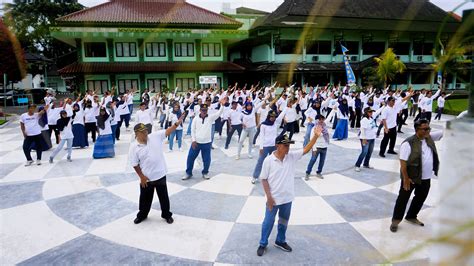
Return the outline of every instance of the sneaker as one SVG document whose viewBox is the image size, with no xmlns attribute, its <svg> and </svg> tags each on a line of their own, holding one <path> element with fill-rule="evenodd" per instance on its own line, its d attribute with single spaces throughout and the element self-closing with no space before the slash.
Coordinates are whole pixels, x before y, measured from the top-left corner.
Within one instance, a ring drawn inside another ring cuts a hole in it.
<svg viewBox="0 0 474 266">
<path fill-rule="evenodd" d="M 53 158 L 51 156 L 49 159 L 49 163 L 52 164 L 53 162 Z"/>
<path fill-rule="evenodd" d="M 324 179 L 323 175 L 321 173 L 317 173 L 316 176 L 321 179 Z"/>
<path fill-rule="evenodd" d="M 67 161 L 69 162 L 73 162 L 72 161 L 71 157 L 67 157 Z"/>
<path fill-rule="evenodd" d="M 397 152 L 393 151 L 389 151 L 387 152 L 388 154 L 397 155 Z"/>
<path fill-rule="evenodd" d="M 366 166 L 365 164 L 363 167 L 369 169 L 374 169 L 374 167 L 370 165 Z"/>
<path fill-rule="evenodd" d="M 379 156 L 383 158 L 387 157 L 383 154 L 379 153 Z"/>
<path fill-rule="evenodd" d="M 182 180 L 187 180 L 191 178 L 193 176 L 191 175 L 187 175 L 187 174 L 180 179 Z"/>
<path fill-rule="evenodd" d="M 235 159 L 235 160 L 239 160 L 240 158 L 240 156 L 238 154 Z"/>
<path fill-rule="evenodd" d="M 181 148 L 178 149 L 180 153 L 181 152 L 184 150 Z"/>
<path fill-rule="evenodd" d="M 420 221 L 416 218 L 411 219 L 409 218 L 405 218 L 406 220 L 407 221 L 413 224 L 420 225 L 420 226 L 424 226 L 424 223 Z"/>
<path fill-rule="evenodd" d="M 33 164 L 34 161 L 30 160 L 25 163 L 25 167 L 27 167 Z"/>
<path fill-rule="evenodd" d="M 258 179 L 256 178 L 252 178 L 251 183 L 254 184 L 256 183 Z"/>
<path fill-rule="evenodd" d="M 168 224 L 172 224 L 174 221 L 175 220 L 171 217 L 168 217 L 170 218 L 165 219 Z"/>
<path fill-rule="evenodd" d="M 397 133 L 399 133 L 403 134 L 405 133 L 401 131 L 397 131 Z"/>
<path fill-rule="evenodd" d="M 212 149 L 214 149 L 219 148 L 214 144 L 212 144 Z"/>
<path fill-rule="evenodd" d="M 248 156 L 249 159 L 252 159 L 253 157 L 250 153 Z"/>
<path fill-rule="evenodd" d="M 274 246 L 283 250 L 287 252 L 291 252 L 292 250 L 292 249 L 286 242 L 284 243 L 280 243 L 276 242 L 275 241 Z"/>
<path fill-rule="evenodd" d="M 41 160 L 37 160 L 36 163 L 37 165 L 41 165 L 42 164 Z"/>
<path fill-rule="evenodd" d="M 355 171 L 358 172 L 362 171 L 361 170 L 360 167 L 355 167 Z"/>
<path fill-rule="evenodd" d="M 203 174 L 202 177 L 204 179 L 209 180 L 210 178 L 208 174 Z"/>
<path fill-rule="evenodd" d="M 142 222 L 142 221 L 146 219 L 147 218 L 140 218 L 138 217 L 134 219 L 134 224 L 138 224 Z"/>
<path fill-rule="evenodd" d="M 310 178 L 310 174 L 306 173 L 305 177 L 305 181 L 308 181 Z"/>
<path fill-rule="evenodd" d="M 394 233 L 397 232 L 398 228 L 398 224 L 400 223 L 400 220 L 392 220 L 392 222 L 390 226 L 390 231 Z"/>
<path fill-rule="evenodd" d="M 266 248 L 262 246 L 259 246 L 257 250 L 257 254 L 258 256 L 262 256 L 265 252 Z"/>
</svg>

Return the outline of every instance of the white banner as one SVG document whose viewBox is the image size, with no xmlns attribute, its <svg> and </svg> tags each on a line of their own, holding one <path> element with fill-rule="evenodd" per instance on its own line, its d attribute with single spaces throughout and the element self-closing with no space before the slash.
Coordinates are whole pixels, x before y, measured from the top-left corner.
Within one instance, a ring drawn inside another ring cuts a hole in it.
<svg viewBox="0 0 474 266">
<path fill-rule="evenodd" d="M 199 83 L 202 84 L 217 84 L 217 76 L 199 76 Z"/>
</svg>

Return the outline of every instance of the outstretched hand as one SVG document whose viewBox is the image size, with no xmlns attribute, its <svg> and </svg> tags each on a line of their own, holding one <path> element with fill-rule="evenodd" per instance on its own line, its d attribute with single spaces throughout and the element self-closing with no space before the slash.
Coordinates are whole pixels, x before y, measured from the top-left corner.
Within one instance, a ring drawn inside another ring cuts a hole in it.
<svg viewBox="0 0 474 266">
<path fill-rule="evenodd" d="M 315 136 L 319 137 L 322 133 L 323 130 L 321 126 L 320 125 L 316 125 L 318 126 L 314 127 L 314 132 Z"/>
</svg>

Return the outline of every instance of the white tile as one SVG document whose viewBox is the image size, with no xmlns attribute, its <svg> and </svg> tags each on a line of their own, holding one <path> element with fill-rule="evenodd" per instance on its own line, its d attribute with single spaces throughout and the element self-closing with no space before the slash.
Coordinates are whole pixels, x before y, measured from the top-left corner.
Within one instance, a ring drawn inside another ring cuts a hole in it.
<svg viewBox="0 0 474 266">
<path fill-rule="evenodd" d="M 49 179 L 44 183 L 43 188 L 43 198 L 46 200 L 84 192 L 101 188 L 102 186 L 100 180 L 98 176 L 74 176 L 70 177 L 53 179 Z"/>
<path fill-rule="evenodd" d="M 3 142 L 0 146 L 0 152 L 11 151 L 21 148 L 23 144 L 23 140 L 11 140 L 13 141 Z M 3 139 L 3 134 L 2 137 Z"/>
<path fill-rule="evenodd" d="M 26 162 L 26 158 L 24 154 L 23 150 L 19 149 L 21 150 L 17 150 L 9 152 L 1 157 L 0 158 L 0 163 L 24 163 Z M 34 152 L 33 151 L 32 156 L 36 156 Z M 34 158 L 36 157 L 31 157 Z"/>
<path fill-rule="evenodd" d="M 168 148 L 168 146 L 167 145 L 162 147 L 165 149 L 164 155 L 168 170 L 168 174 L 169 173 L 181 172 L 184 171 L 186 167 L 186 163 L 188 152 L 188 150 L 184 150 L 180 152 L 177 147 L 177 145 L 174 146 L 174 150 L 171 152 L 167 152 Z M 195 167 L 197 166 L 195 163 Z M 199 155 L 198 158 L 200 157 Z"/>
<path fill-rule="evenodd" d="M 390 155 L 386 154 L 387 157 L 393 157 L 393 159 L 387 158 L 371 158 L 370 163 L 371 166 L 378 170 L 388 171 L 390 172 L 399 173 L 400 169 L 400 164 L 398 159 L 398 155 Z M 374 155 L 377 156 L 379 155 Z"/>
<path fill-rule="evenodd" d="M 292 204 L 291 215 L 289 225 L 308 225 L 323 224 L 342 223 L 346 221 L 327 203 L 319 196 L 315 196 L 311 197 L 296 197 Z M 262 197 L 251 196 L 247 200 L 237 220 L 238 223 L 261 224 L 264 218 L 266 205 L 266 198 Z"/>
<path fill-rule="evenodd" d="M 439 188 L 438 184 L 439 184 L 437 179 L 431 179 L 431 185 L 429 193 L 427 199 L 425 200 L 425 204 L 431 206 L 437 206 L 439 202 Z M 379 188 L 392 193 L 398 195 L 401 183 L 401 180 L 399 180 L 395 182 Z M 412 193 L 412 198 L 414 195 L 414 193 Z"/>
<path fill-rule="evenodd" d="M 227 194 L 234 195 L 247 196 L 252 192 L 254 185 L 250 183 L 251 177 L 244 176 L 240 176 L 225 174 L 218 174 L 207 181 L 198 183 L 191 188 L 209 192 Z"/>
<path fill-rule="evenodd" d="M 320 195 L 323 196 L 341 194 L 358 192 L 373 189 L 374 187 L 370 185 L 356 180 L 346 176 L 334 173 L 335 174 L 327 174 L 324 179 L 313 178 L 308 181 L 305 181 L 308 185 Z"/>
<path fill-rule="evenodd" d="M 0 248 L 2 255 L 1 264 L 6 265 L 15 264 L 62 244 L 79 236 L 85 233 L 85 232 L 70 224 L 64 221 L 51 212 L 47 205 L 43 201 L 30 204 L 22 205 L 14 208 L 4 209 L 0 211 L 1 221 L 0 232 Z"/>
<path fill-rule="evenodd" d="M 160 212 L 151 210 L 147 220 L 138 225 L 132 224 L 136 214 L 131 214 L 93 231 L 92 234 L 120 244 L 129 246 L 144 250 L 183 258 L 210 262 L 214 262 L 230 232 L 234 223 L 202 219 L 184 216 L 174 215 L 174 223 L 170 225 L 165 222 L 160 216 Z"/>
<path fill-rule="evenodd" d="M 129 165 L 128 156 L 129 155 L 118 155 L 113 158 L 95 159 L 93 159 L 93 161 L 86 173 L 86 175 L 98 175 L 106 173 L 124 173 L 128 163 Z"/>
<path fill-rule="evenodd" d="M 332 144 L 343 148 L 359 150 L 361 149 L 361 146 L 359 140 L 351 139 L 342 140 L 338 141 L 338 140 L 331 139 L 330 144 Z"/>
<path fill-rule="evenodd" d="M 107 190 L 116 195 L 124 199 L 137 203 L 139 202 L 139 195 L 140 193 L 138 177 L 137 176 L 137 181 L 134 181 L 121 184 L 108 187 Z M 186 187 L 171 182 L 167 182 L 168 195 L 171 196 L 181 191 L 186 189 Z M 158 198 L 156 193 L 153 201 L 158 202 Z"/>
<path fill-rule="evenodd" d="M 396 233 L 392 233 L 389 229 L 391 222 L 391 218 L 381 219 L 359 222 L 350 223 L 364 238 L 391 262 L 396 262 L 420 259 L 425 259 L 430 257 L 429 251 L 431 245 L 424 243 L 432 237 L 433 233 L 433 227 L 430 222 L 435 222 L 431 219 L 434 215 L 434 209 L 432 208 L 420 211 L 419 218 L 422 221 L 427 221 L 424 227 L 411 224 L 403 220 L 399 225 L 398 231 Z M 414 248 L 420 246 L 421 249 L 411 252 Z"/>
<path fill-rule="evenodd" d="M 2 143 L 3 146 L 4 144 L 4 143 L 9 141 L 10 140 L 14 138 L 16 138 L 20 137 L 20 134 L 1 134 L 0 143 Z"/>
<path fill-rule="evenodd" d="M 54 164 L 51 164 L 44 160 L 40 166 L 36 165 L 36 161 L 30 166 L 26 167 L 23 165 L 19 166 L 5 177 L 2 181 L 7 182 L 18 181 L 22 181 L 39 180 L 43 179 L 48 172 L 54 167 Z M 48 158 L 50 156 L 44 156 L 44 158 Z"/>
<path fill-rule="evenodd" d="M 224 149 L 224 147 L 221 147 L 219 148 L 226 156 L 231 157 L 236 157 L 238 153 L 238 147 L 233 145 L 228 148 L 229 149 Z M 246 146 L 244 143 L 244 146 L 241 151 L 241 157 L 244 158 L 247 156 L 248 152 L 248 146 L 247 148 L 248 142 Z M 257 147 L 253 149 L 253 155 L 256 155 L 258 151 Z"/>
</svg>

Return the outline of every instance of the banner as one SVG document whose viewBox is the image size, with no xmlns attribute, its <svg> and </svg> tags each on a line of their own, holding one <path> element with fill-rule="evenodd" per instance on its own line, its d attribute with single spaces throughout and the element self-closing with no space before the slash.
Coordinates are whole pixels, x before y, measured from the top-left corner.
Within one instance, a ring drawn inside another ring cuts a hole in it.
<svg viewBox="0 0 474 266">
<path fill-rule="evenodd" d="M 341 44 L 341 49 L 343 54 L 345 69 L 346 74 L 347 78 L 347 84 L 352 85 L 353 85 L 356 83 L 356 79 L 353 71 L 350 65 L 349 60 L 349 56 L 345 53 L 349 51 L 349 50 Z"/>
</svg>

